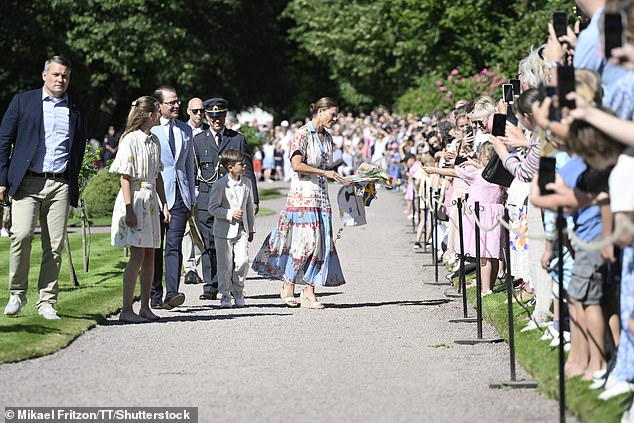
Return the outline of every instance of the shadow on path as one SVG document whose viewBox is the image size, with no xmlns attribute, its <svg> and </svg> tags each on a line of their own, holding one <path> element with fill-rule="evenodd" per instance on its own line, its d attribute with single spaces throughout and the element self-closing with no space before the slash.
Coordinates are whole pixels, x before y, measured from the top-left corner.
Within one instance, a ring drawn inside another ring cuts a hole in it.
<svg viewBox="0 0 634 423">
<path fill-rule="evenodd" d="M 270 294 L 252 295 L 248 295 L 244 298 L 251 299 L 280 299 L 280 297 L 279 293 L 275 294 Z M 316 297 L 322 298 L 320 297 L 325 297 L 344 294 L 342 293 L 344 292 L 318 292 Z"/>
<path fill-rule="evenodd" d="M 445 304 L 452 301 L 449 299 L 431 299 L 429 300 L 420 300 L 394 301 L 371 303 L 362 303 L 340 304 L 326 304 L 327 308 L 342 308 L 340 309 L 353 308 L 375 307 L 392 306 L 394 305 L 399 306 L 435 306 Z"/>
<path fill-rule="evenodd" d="M 285 313 L 245 313 L 243 314 L 217 315 L 172 316 L 166 317 L 161 317 L 161 319 L 155 322 L 151 322 L 151 324 L 156 324 L 176 322 L 208 321 L 213 320 L 231 320 L 235 318 L 267 316 L 291 316 L 291 314 Z M 101 323 L 101 326 L 109 326 L 130 325 L 127 323 L 121 322 L 117 320 L 109 320 Z M 140 323 L 143 324 L 150 324 L 150 322 L 146 323 Z"/>
</svg>

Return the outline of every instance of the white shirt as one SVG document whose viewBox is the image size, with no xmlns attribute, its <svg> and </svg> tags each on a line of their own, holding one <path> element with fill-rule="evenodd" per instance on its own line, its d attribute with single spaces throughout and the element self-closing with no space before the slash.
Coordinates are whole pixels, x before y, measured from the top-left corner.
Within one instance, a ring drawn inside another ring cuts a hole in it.
<svg viewBox="0 0 634 423">
<path fill-rule="evenodd" d="M 219 134 L 214 131 L 214 130 L 210 128 L 210 131 L 214 140 L 215 140 L 217 145 L 219 146 L 218 141 L 217 135 Z M 221 138 L 224 134 L 224 127 L 219 133 L 221 136 Z"/>
<path fill-rule="evenodd" d="M 176 151 L 178 151 L 178 146 L 182 144 L 182 136 L 180 128 L 176 125 L 175 119 L 167 119 L 161 116 L 160 123 L 165 133 L 166 137 L 169 143 L 169 131 L 170 123 L 174 124 L 173 125 L 173 129 L 175 141 Z"/>
<path fill-rule="evenodd" d="M 195 127 L 190 123 L 192 121 L 188 121 L 187 123 L 192 129 L 192 137 L 194 137 L 200 133 L 203 132 L 202 125 L 201 126 L 197 128 Z"/>
<path fill-rule="evenodd" d="M 238 204 L 241 205 L 244 199 L 245 194 L 246 194 L 245 190 L 245 186 L 242 180 L 234 180 L 230 173 L 228 175 L 228 180 L 227 185 L 229 189 L 233 192 L 238 201 Z"/>
</svg>

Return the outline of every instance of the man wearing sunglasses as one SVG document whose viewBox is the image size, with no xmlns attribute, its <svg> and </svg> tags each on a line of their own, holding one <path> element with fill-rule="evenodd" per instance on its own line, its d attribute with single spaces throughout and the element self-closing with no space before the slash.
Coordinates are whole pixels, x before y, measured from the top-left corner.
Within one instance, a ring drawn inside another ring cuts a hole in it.
<svg viewBox="0 0 634 423">
<path fill-rule="evenodd" d="M 152 95 L 159 101 L 161 114 L 160 125 L 153 127 L 151 132 L 158 137 L 161 147 L 161 160 L 163 165 L 162 176 L 164 182 L 166 199 L 170 210 L 171 218 L 168 224 L 162 224 L 162 236 L 165 240 L 164 256 L 165 270 L 165 295 L 163 299 L 163 248 L 156 249 L 154 278 L 151 295 L 151 307 L 169 309 L 182 305 L 185 299 L 185 295 L 179 291 L 181 269 L 182 263 L 182 243 L 187 222 L 196 204 L 195 185 L 195 169 L 192 145 L 192 130 L 190 126 L 178 119 L 181 102 L 174 87 L 167 86 L 161 86 Z"/>
<path fill-rule="evenodd" d="M 205 116 L 205 111 L 203 105 L 203 101 L 199 98 L 196 97 L 191 99 L 188 103 L 187 111 L 186 112 L 189 117 L 187 124 L 192 128 L 193 136 L 194 137 L 200 133 L 208 129 L 209 125 L 206 123 Z"/>
<path fill-rule="evenodd" d="M 203 300 L 215 300 L 218 292 L 216 260 L 216 253 L 213 235 L 213 226 L 214 218 L 208 211 L 209 193 L 214 182 L 226 174 L 226 169 L 219 165 L 219 159 L 223 151 L 230 149 L 238 150 L 243 154 L 246 167 L 245 178 L 251 183 L 255 206 L 255 210 L 257 214 L 259 202 L 256 180 L 253 170 L 252 157 L 247 145 L 244 135 L 225 126 L 228 106 L 227 100 L 220 98 L 210 98 L 203 103 L 205 110 L 205 116 L 210 128 L 194 137 L 194 151 L 197 168 L 197 177 L 199 185 L 198 204 L 199 227 L 205 247 L 202 257 L 204 286 L 203 291 L 199 298 Z"/>
</svg>

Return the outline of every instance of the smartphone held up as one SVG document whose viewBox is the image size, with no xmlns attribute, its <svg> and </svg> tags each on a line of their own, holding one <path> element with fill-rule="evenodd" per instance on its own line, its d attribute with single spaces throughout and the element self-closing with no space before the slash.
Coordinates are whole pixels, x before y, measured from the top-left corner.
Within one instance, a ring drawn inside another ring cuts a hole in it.
<svg viewBox="0 0 634 423">
<path fill-rule="evenodd" d="M 566 107 L 573 110 L 576 106 L 574 100 L 568 100 L 567 97 L 568 94 L 575 91 L 575 68 L 571 66 L 558 66 L 557 71 L 558 84 L 557 89 L 557 94 L 560 108 Z"/>
<path fill-rule="evenodd" d="M 493 121 L 491 133 L 494 136 L 505 136 L 506 132 L 506 114 L 496 113 L 493 116 Z"/>
<path fill-rule="evenodd" d="M 552 15 L 552 24 L 557 38 L 564 36 L 567 32 L 567 14 L 564 12 L 554 12 Z"/>
<path fill-rule="evenodd" d="M 539 164 L 538 179 L 538 183 L 541 195 L 547 195 L 552 194 L 555 192 L 546 188 L 546 185 L 555 182 L 556 166 L 556 159 L 552 157 L 541 157 Z"/>
<path fill-rule="evenodd" d="M 621 13 L 604 13 L 604 54 L 606 58 L 610 58 L 612 50 L 616 48 L 624 46 L 623 23 L 623 17 Z"/>
</svg>

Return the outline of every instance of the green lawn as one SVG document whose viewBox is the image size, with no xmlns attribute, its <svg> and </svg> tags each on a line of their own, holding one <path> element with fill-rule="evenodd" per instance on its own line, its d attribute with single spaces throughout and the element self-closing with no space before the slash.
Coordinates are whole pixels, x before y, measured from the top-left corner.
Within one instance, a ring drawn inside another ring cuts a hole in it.
<svg viewBox="0 0 634 423">
<path fill-rule="evenodd" d="M 515 303 L 514 308 L 514 318 L 516 357 L 517 362 L 537 381 L 541 392 L 552 398 L 557 399 L 559 394 L 558 361 L 558 349 L 549 347 L 548 342 L 538 340 L 543 335 L 543 331 L 536 330 L 522 333 L 520 331 L 526 323 L 527 312 Z M 625 395 L 606 401 L 597 398 L 600 391 L 593 391 L 588 389 L 589 383 L 577 378 L 566 381 L 566 408 L 579 417 L 581 421 L 591 423 L 619 422 L 624 410 L 621 403 Z M 508 341 L 508 314 L 505 302 L 507 293 L 503 292 L 482 298 L 482 305 L 483 319 L 492 324 L 496 329 L 497 333 Z M 467 289 L 468 300 L 474 307 L 476 302 L 475 293 L 475 288 Z"/>
<path fill-rule="evenodd" d="M 258 190 L 259 198 L 261 201 L 266 200 L 278 198 L 282 196 L 282 195 L 278 189 L 272 188 L 265 188 L 259 187 Z"/>
<path fill-rule="evenodd" d="M 56 307 L 62 320 L 56 321 L 46 321 L 38 315 L 35 306 L 37 299 L 37 281 L 41 258 L 39 252 L 40 236 L 34 239 L 31 269 L 29 276 L 28 303 L 18 317 L 0 316 L 0 362 L 11 362 L 52 353 L 66 346 L 73 340 L 109 315 L 118 312 L 121 302 L 122 270 L 127 262 L 122 250 L 110 246 L 110 234 L 97 234 L 92 236 L 92 251 L 90 261 L 90 272 L 86 274 L 83 270 L 81 250 L 81 238 L 77 235 L 70 235 L 71 248 L 80 287 L 74 288 L 69 281 L 67 260 L 65 254 L 60 277 L 60 288 L 59 301 Z M 0 276 L 0 304 L 3 310 L 8 298 L 8 281 L 9 239 L 0 238 Z"/>
<path fill-rule="evenodd" d="M 58 321 L 46 321 L 38 315 L 35 306 L 38 294 L 37 283 L 41 259 L 40 236 L 36 237 L 33 244 L 31 267 L 29 278 L 28 303 L 18 317 L 8 317 L 0 313 L 0 363 L 16 361 L 53 353 L 66 346 L 81 334 L 120 309 L 121 297 L 122 271 L 128 261 L 123 255 L 123 250 L 110 246 L 110 234 L 92 234 L 90 265 L 89 273 L 84 273 L 80 234 L 71 234 L 69 238 L 77 276 L 81 286 L 76 288 L 71 285 L 68 270 L 68 263 L 65 252 L 60 277 L 60 288 L 59 301 L 56 307 L 62 320 Z M 0 310 L 4 310 L 8 297 L 8 286 L 9 238 L 0 238 L 0 280 Z M 93 221 L 94 225 L 110 226 L 110 218 Z M 276 214 L 274 210 L 261 208 L 258 216 Z"/>
</svg>

